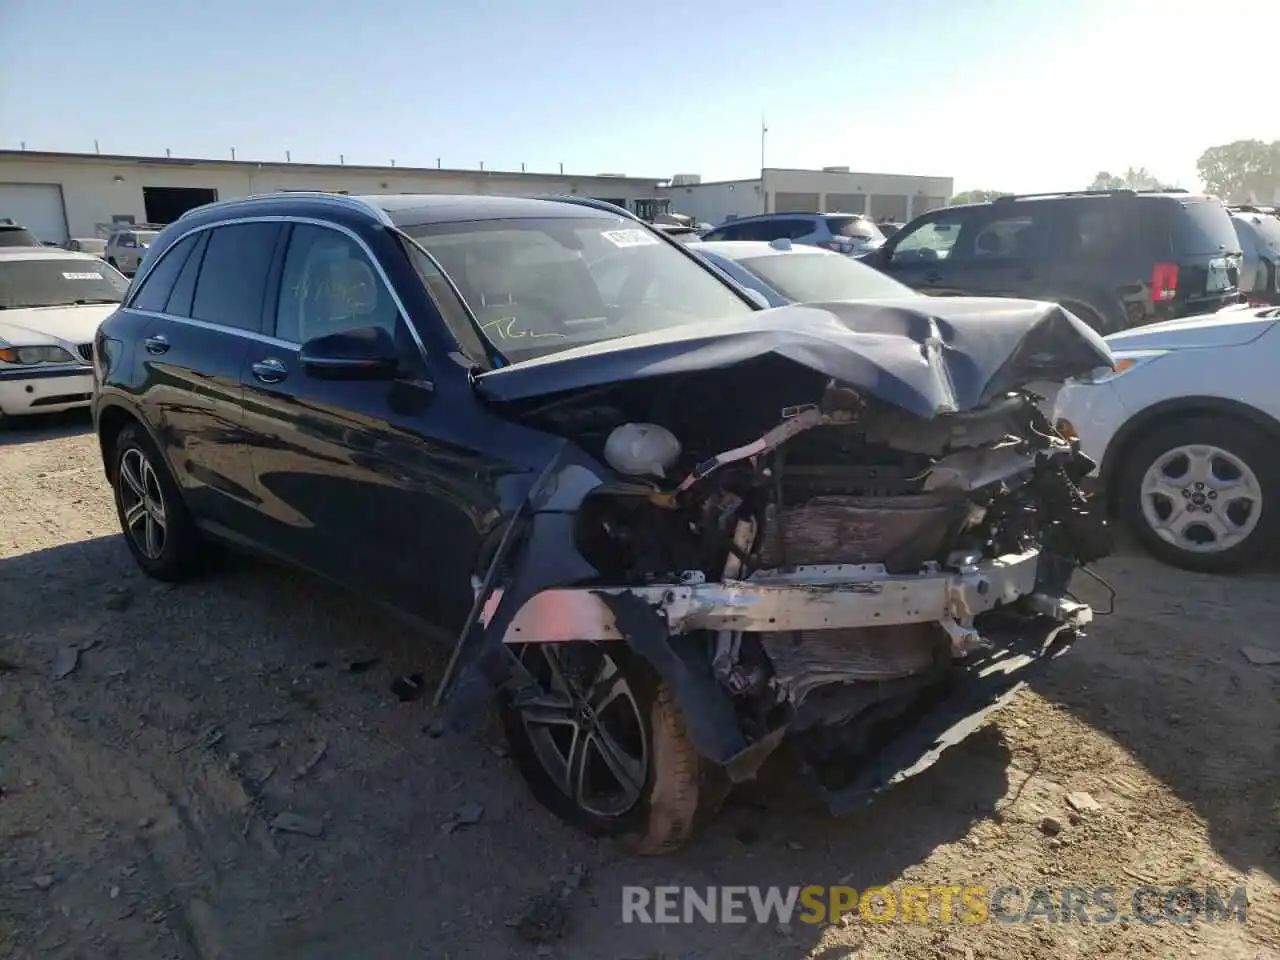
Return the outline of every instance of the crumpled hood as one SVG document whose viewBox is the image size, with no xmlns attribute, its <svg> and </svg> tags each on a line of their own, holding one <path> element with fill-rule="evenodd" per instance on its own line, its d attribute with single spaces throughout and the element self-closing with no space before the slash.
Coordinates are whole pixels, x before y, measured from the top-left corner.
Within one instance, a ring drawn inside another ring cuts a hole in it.
<svg viewBox="0 0 1280 960">
<path fill-rule="evenodd" d="M 118 308 L 116 304 L 86 304 L 60 307 L 19 308 L 0 311 L 0 340 L 17 345 L 81 344 L 92 342 L 100 324 Z"/>
<path fill-rule="evenodd" d="M 1268 309 L 1230 310 L 1223 312 L 1162 322 L 1118 332 L 1107 337 L 1106 341 L 1112 350 L 1166 350 L 1240 346 L 1256 340 L 1279 321 L 1276 316 L 1262 316 Z"/>
<path fill-rule="evenodd" d="M 1094 330 L 1054 303 L 1000 298 L 923 298 L 906 300 L 856 301 L 786 306 L 758 312 L 740 321 L 691 324 L 602 342 L 511 365 L 479 376 L 476 385 L 482 396 L 497 402 L 520 400 L 622 381 L 661 377 L 730 366 L 773 353 L 924 418 L 975 408 L 1008 391 L 1039 381 L 1059 382 L 1113 362 L 1108 346 Z"/>
</svg>

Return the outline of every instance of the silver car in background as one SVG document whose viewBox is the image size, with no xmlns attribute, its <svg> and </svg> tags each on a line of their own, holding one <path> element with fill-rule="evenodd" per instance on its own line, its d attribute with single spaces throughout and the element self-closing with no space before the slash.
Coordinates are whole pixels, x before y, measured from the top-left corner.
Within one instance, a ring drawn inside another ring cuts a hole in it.
<svg viewBox="0 0 1280 960">
<path fill-rule="evenodd" d="M 150 245 L 159 233 L 161 227 L 129 225 L 114 230 L 108 238 L 105 247 L 105 258 L 109 264 L 127 276 L 132 277 Z"/>
</svg>

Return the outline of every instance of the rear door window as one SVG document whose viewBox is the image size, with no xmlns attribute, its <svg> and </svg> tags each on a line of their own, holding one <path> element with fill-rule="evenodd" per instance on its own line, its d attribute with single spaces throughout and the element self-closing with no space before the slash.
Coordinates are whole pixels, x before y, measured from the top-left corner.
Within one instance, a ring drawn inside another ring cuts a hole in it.
<svg viewBox="0 0 1280 960">
<path fill-rule="evenodd" d="M 191 314 L 194 319 L 232 328 L 261 332 L 265 293 L 280 227 L 275 221 L 236 224 L 215 228 L 209 237 L 196 283 Z"/>
<path fill-rule="evenodd" d="M 165 310 L 175 283 L 197 242 L 199 235 L 190 235 L 180 240 L 164 253 L 161 258 L 146 275 L 141 286 L 132 298 L 129 305 L 135 309 L 154 312 L 161 312 Z"/>
<path fill-rule="evenodd" d="M 1191 256 L 1243 252 L 1227 210 L 1220 202 L 1211 200 L 1179 202 L 1174 218 L 1174 228 L 1173 233 L 1175 250 L 1179 256 Z"/>
<path fill-rule="evenodd" d="M 1027 260 L 1039 258 L 1044 248 L 1045 230 L 1047 219 L 1042 206 L 1023 209 L 1015 215 L 996 215 L 980 223 L 973 238 L 970 256 L 974 261 L 1009 260 Z"/>
<path fill-rule="evenodd" d="M 1067 250 L 1070 257 L 1093 261 L 1107 260 L 1128 253 L 1133 241 L 1127 226 L 1126 210 L 1116 203 L 1104 202 L 1076 208 L 1068 220 Z"/>
<path fill-rule="evenodd" d="M 203 231 L 197 236 L 195 245 L 174 284 L 164 312 L 177 317 L 190 317 L 196 282 L 202 262 L 204 251 L 209 238 L 209 231 Z"/>
</svg>

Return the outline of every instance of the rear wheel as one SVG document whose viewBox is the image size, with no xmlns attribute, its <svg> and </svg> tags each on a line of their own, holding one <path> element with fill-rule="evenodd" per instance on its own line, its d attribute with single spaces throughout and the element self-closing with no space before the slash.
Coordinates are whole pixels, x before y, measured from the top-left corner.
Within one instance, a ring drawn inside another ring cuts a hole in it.
<svg viewBox="0 0 1280 960">
<path fill-rule="evenodd" d="M 1128 525 L 1152 554 L 1171 565 L 1202 572 L 1227 572 L 1255 561 L 1270 547 L 1280 529 L 1280 504 L 1273 502 L 1280 491 L 1280 464 L 1267 437 L 1250 425 L 1217 416 L 1167 423 L 1139 441 L 1124 459 L 1119 480 L 1119 506 Z"/>
<path fill-rule="evenodd" d="M 699 760 L 669 689 L 646 662 L 622 643 L 601 644 L 583 643 L 526 645 L 519 654 L 522 662 L 549 693 L 540 702 L 516 708 L 507 703 L 501 706 L 501 717 L 513 758 L 535 797 L 560 819 L 592 835 L 623 838 L 637 853 L 649 855 L 665 853 L 678 848 L 693 831 L 699 796 Z"/>
<path fill-rule="evenodd" d="M 165 463 L 142 428 L 135 423 L 122 429 L 114 444 L 111 476 L 119 520 L 127 544 L 137 563 L 148 575 L 163 581 L 175 581 L 185 578 L 195 571 L 201 552 L 200 536 Z"/>
</svg>

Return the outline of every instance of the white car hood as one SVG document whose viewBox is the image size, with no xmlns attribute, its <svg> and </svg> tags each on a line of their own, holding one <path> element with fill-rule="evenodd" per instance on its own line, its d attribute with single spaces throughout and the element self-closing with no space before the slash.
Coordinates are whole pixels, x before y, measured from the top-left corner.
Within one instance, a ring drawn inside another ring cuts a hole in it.
<svg viewBox="0 0 1280 960">
<path fill-rule="evenodd" d="M 1162 322 L 1119 332 L 1105 337 L 1107 344 L 1114 351 L 1139 350 L 1168 350 L 1240 346 L 1256 340 L 1279 321 L 1276 316 L 1260 316 L 1264 311 L 1233 311 Z"/>
<path fill-rule="evenodd" d="M 100 324 L 118 308 L 115 304 L 87 304 L 58 307 L 43 307 L 0 310 L 0 340 L 14 345 L 79 344 L 92 342 Z"/>
</svg>

